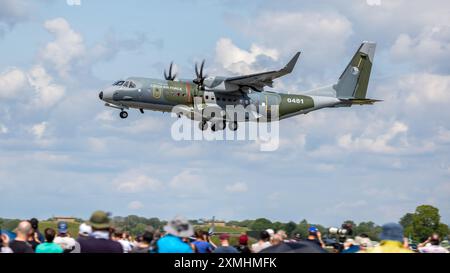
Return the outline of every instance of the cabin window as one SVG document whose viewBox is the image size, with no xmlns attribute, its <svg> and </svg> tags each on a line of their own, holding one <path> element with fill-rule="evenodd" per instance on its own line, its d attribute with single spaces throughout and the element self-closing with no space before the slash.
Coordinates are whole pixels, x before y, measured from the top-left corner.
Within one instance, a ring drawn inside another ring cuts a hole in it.
<svg viewBox="0 0 450 273">
<path fill-rule="evenodd" d="M 209 98 L 208 94 L 207 96 L 206 94 L 205 99 L 208 100 Z"/>
</svg>

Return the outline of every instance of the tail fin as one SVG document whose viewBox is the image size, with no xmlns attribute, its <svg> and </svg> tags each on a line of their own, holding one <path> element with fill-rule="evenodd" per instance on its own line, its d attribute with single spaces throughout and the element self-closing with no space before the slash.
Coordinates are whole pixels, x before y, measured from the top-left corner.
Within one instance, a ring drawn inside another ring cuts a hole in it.
<svg viewBox="0 0 450 273">
<path fill-rule="evenodd" d="M 365 99 L 367 91 L 370 75 L 376 47 L 376 43 L 372 42 L 363 42 L 342 74 L 339 79 L 338 83 L 334 86 L 336 93 L 337 98 L 344 99 Z"/>
</svg>

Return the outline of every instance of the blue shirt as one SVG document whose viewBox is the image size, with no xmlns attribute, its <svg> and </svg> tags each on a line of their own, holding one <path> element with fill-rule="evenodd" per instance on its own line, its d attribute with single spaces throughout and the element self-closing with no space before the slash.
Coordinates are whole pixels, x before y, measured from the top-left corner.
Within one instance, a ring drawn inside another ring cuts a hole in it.
<svg viewBox="0 0 450 273">
<path fill-rule="evenodd" d="M 158 253 L 193 253 L 193 251 L 191 247 L 186 243 L 181 240 L 181 238 L 168 234 L 157 241 L 157 245 Z"/>
<path fill-rule="evenodd" d="M 213 251 L 213 247 L 212 246 L 209 242 L 203 241 L 194 241 L 193 244 L 194 244 L 196 248 L 198 253 L 211 253 Z"/>
</svg>

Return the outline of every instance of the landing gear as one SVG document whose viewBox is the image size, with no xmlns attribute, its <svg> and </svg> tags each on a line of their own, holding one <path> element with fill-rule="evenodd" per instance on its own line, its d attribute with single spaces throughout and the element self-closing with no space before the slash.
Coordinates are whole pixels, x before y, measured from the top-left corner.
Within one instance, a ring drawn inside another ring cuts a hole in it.
<svg viewBox="0 0 450 273">
<path fill-rule="evenodd" d="M 207 130 L 208 126 L 208 125 L 207 121 L 201 121 L 199 124 L 199 126 L 200 130 L 204 131 Z"/>
<path fill-rule="evenodd" d="M 212 123 L 211 128 L 211 130 L 215 132 L 215 131 L 224 130 L 226 127 L 226 121 L 218 121 L 220 122 Z"/>
<path fill-rule="evenodd" d="M 236 121 L 232 122 L 229 122 L 228 128 L 232 131 L 236 131 L 238 128 L 238 122 Z"/>
<path fill-rule="evenodd" d="M 126 111 L 122 111 L 120 112 L 120 116 L 122 119 L 126 119 L 128 117 L 128 113 Z"/>
</svg>

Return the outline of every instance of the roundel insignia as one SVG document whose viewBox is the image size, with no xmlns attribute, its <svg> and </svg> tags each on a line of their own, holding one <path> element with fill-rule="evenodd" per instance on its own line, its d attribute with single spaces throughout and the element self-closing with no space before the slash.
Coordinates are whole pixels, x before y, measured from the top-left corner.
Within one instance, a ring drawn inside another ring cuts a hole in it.
<svg viewBox="0 0 450 273">
<path fill-rule="evenodd" d="M 161 88 L 159 87 L 154 87 L 153 90 L 153 96 L 154 98 L 159 99 L 161 96 Z"/>
</svg>

